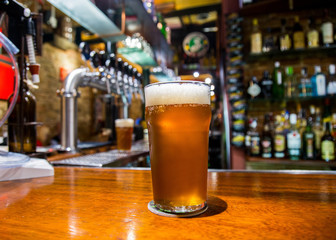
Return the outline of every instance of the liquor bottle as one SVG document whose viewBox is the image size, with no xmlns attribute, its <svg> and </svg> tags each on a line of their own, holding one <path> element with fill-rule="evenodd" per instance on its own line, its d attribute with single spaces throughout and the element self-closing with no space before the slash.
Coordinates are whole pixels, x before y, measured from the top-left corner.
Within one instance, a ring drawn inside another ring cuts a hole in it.
<svg viewBox="0 0 336 240">
<path fill-rule="evenodd" d="M 252 30 L 250 42 L 251 48 L 250 52 L 253 54 L 258 54 L 262 52 L 262 34 L 259 28 L 258 21 L 255 17 L 252 21 L 253 27 L 252 25 Z"/>
<path fill-rule="evenodd" d="M 302 151 L 303 159 L 308 160 L 312 160 L 316 159 L 315 152 L 316 154 L 315 145 L 315 134 L 312 128 L 313 122 L 312 116 L 308 118 L 308 123 L 302 137 L 303 144 Z"/>
<path fill-rule="evenodd" d="M 299 84 L 298 91 L 299 89 L 299 97 L 307 97 L 312 96 L 312 87 L 311 80 L 308 76 L 307 69 L 308 68 L 304 67 L 301 70 L 301 74 Z"/>
<path fill-rule="evenodd" d="M 311 17 L 309 20 L 309 28 L 307 32 L 307 47 L 310 48 L 314 48 L 319 47 L 319 32 L 316 27 L 314 18 Z"/>
<path fill-rule="evenodd" d="M 259 95 L 260 97 L 261 89 L 258 82 L 257 78 L 254 76 L 253 76 L 250 81 L 247 90 L 248 95 L 249 93 L 250 99 L 254 99 L 258 97 Z"/>
<path fill-rule="evenodd" d="M 25 81 L 24 80 L 22 88 L 22 96 L 18 97 L 16 104 L 11 114 L 8 119 L 8 143 L 9 151 L 12 152 L 31 153 L 36 152 L 36 125 L 34 124 L 36 121 L 36 102 L 35 97 L 30 91 Z"/>
<path fill-rule="evenodd" d="M 278 99 L 282 99 L 284 96 L 284 90 L 283 75 L 283 71 L 281 67 L 280 66 L 280 62 L 276 61 L 274 65 L 273 76 L 272 95 L 273 98 Z"/>
<path fill-rule="evenodd" d="M 325 18 L 321 26 L 322 38 L 322 42 L 324 46 L 329 47 L 334 41 L 333 36 L 333 24 L 330 18 L 329 17 L 328 10 L 325 10 Z"/>
<path fill-rule="evenodd" d="M 268 71 L 264 71 L 263 73 L 263 77 L 260 82 L 262 94 L 261 95 L 262 97 L 267 99 L 272 98 L 272 92 L 273 80 L 272 80 Z"/>
<path fill-rule="evenodd" d="M 286 136 L 284 132 L 284 122 L 281 115 L 277 115 L 276 118 L 276 124 L 274 134 L 273 144 L 274 146 L 274 157 L 277 158 L 283 158 L 285 157 L 286 143 Z"/>
<path fill-rule="evenodd" d="M 284 125 L 283 128 L 284 134 L 287 138 L 287 134 L 290 132 L 291 126 L 289 121 L 289 117 L 290 115 L 288 111 L 285 111 L 283 115 L 283 121 Z"/>
<path fill-rule="evenodd" d="M 293 113 L 291 114 L 290 115 L 290 121 L 291 127 L 290 131 L 287 135 L 287 143 L 288 157 L 292 160 L 299 160 L 301 155 L 301 137 L 299 132 L 296 126 L 297 120 L 297 115 Z"/>
<path fill-rule="evenodd" d="M 323 126 L 325 126 L 326 122 L 331 122 L 332 113 L 331 109 L 330 100 L 331 99 L 327 98 L 324 101 L 324 105 L 322 119 Z"/>
<path fill-rule="evenodd" d="M 329 74 L 327 78 L 327 94 L 330 95 L 336 95 L 336 81 L 335 66 L 334 64 L 330 64 L 329 67 Z"/>
<path fill-rule="evenodd" d="M 266 30 L 266 32 L 263 37 L 263 44 L 262 51 L 264 52 L 268 52 L 273 51 L 278 49 L 277 45 L 277 41 L 276 36 L 273 32 L 272 34 L 272 30 L 269 26 Z"/>
<path fill-rule="evenodd" d="M 293 48 L 296 49 L 304 49 L 305 47 L 305 41 L 304 32 L 302 27 L 299 21 L 299 17 L 297 16 L 296 15 L 294 19 L 293 34 Z"/>
<path fill-rule="evenodd" d="M 307 124 L 307 120 L 306 113 L 305 109 L 301 109 L 299 112 L 298 117 L 298 119 L 300 119 L 298 127 L 300 135 L 303 136 L 303 132 L 306 130 Z"/>
<path fill-rule="evenodd" d="M 331 133 L 335 140 L 336 138 L 336 113 L 333 113 L 332 117 L 331 126 Z"/>
<path fill-rule="evenodd" d="M 273 141 L 270 124 L 270 116 L 267 114 L 266 113 L 264 120 L 264 126 L 263 131 L 261 137 L 261 156 L 264 158 L 271 158 L 272 156 L 272 149 Z"/>
<path fill-rule="evenodd" d="M 330 132 L 330 122 L 327 122 L 326 125 L 326 129 L 324 134 L 321 140 L 321 156 L 322 160 L 326 161 L 328 161 L 326 162 L 335 160 L 335 141 Z"/>
<path fill-rule="evenodd" d="M 320 108 L 317 107 L 316 110 L 314 123 L 313 128 L 313 130 L 315 134 L 315 144 L 316 154 L 316 158 L 319 159 L 321 154 L 321 139 L 323 135 L 323 128 L 321 122 L 321 117 Z"/>
<path fill-rule="evenodd" d="M 249 124 L 249 129 L 246 135 L 245 142 L 245 144 L 247 148 L 248 154 L 251 156 L 260 156 L 260 150 L 261 152 L 260 145 L 260 136 L 257 130 L 257 119 L 250 119 Z"/>
<path fill-rule="evenodd" d="M 293 67 L 289 66 L 287 67 L 286 68 L 286 74 L 284 82 L 285 93 L 285 97 L 288 98 L 297 97 L 298 88 L 296 80 L 296 77 L 293 72 Z"/>
<path fill-rule="evenodd" d="M 291 49 L 291 39 L 290 35 L 286 29 L 286 21 L 285 19 L 281 19 L 281 32 L 279 37 L 280 47 L 280 51 L 285 51 Z"/>
<path fill-rule="evenodd" d="M 326 94 L 326 77 L 321 71 L 321 67 L 319 66 L 315 66 L 315 72 L 313 76 L 311 78 L 313 94 L 313 96 L 325 96 Z"/>
</svg>

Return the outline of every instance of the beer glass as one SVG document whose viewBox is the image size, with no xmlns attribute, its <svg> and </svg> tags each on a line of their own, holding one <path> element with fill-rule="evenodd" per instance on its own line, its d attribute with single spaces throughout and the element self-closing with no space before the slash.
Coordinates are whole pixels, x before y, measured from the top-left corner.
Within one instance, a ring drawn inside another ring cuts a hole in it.
<svg viewBox="0 0 336 240">
<path fill-rule="evenodd" d="M 132 143 L 132 136 L 133 132 L 134 120 L 130 118 L 126 118 L 128 119 L 116 119 L 115 122 L 116 131 L 117 145 L 117 149 L 120 151 L 128 151 L 131 149 Z"/>
<path fill-rule="evenodd" d="M 192 81 L 177 81 L 175 82 L 166 82 L 150 84 L 145 87 L 145 102 L 146 106 L 145 113 L 148 128 L 153 194 L 154 200 L 148 204 L 149 210 L 157 214 L 167 216 L 192 216 L 200 214 L 206 210 L 207 190 L 208 143 L 209 128 L 211 116 L 210 101 L 210 86 L 202 82 Z"/>
</svg>

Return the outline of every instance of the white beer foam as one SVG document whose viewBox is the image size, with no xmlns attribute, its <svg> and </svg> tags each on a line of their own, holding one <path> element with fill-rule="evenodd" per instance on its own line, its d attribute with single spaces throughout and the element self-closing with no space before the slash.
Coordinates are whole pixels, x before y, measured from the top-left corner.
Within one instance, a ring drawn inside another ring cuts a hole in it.
<svg viewBox="0 0 336 240">
<path fill-rule="evenodd" d="M 160 84 L 155 84 L 145 87 L 145 102 L 146 106 L 160 105 L 179 104 L 187 104 L 191 103 L 196 104 L 210 104 L 210 95 L 209 86 L 201 83 L 197 84 L 191 83 L 175 83 L 173 84 L 166 83 Z"/>
<path fill-rule="evenodd" d="M 116 119 L 115 122 L 116 127 L 133 127 L 134 125 L 134 120 L 129 118 L 127 119 Z"/>
</svg>

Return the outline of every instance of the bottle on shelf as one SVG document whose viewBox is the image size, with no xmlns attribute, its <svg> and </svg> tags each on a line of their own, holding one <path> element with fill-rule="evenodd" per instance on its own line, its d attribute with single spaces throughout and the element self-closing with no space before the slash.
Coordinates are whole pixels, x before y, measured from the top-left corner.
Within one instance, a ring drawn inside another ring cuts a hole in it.
<svg viewBox="0 0 336 240">
<path fill-rule="evenodd" d="M 331 126 L 331 133 L 335 140 L 336 138 L 336 113 L 333 113 L 332 117 Z"/>
<path fill-rule="evenodd" d="M 313 76 L 311 78 L 312 87 L 313 91 L 313 96 L 325 96 L 326 94 L 326 77 L 321 71 L 321 67 L 319 66 L 315 66 L 315 72 Z"/>
<path fill-rule="evenodd" d="M 284 90 L 283 75 L 283 71 L 280 65 L 280 62 L 276 61 L 274 64 L 273 75 L 272 96 L 273 98 L 278 99 L 282 99 L 284 96 Z"/>
<path fill-rule="evenodd" d="M 257 130 L 257 119 L 250 119 L 249 122 L 249 128 L 245 138 L 245 144 L 247 148 L 248 154 L 248 155 L 253 156 L 260 156 L 261 151 L 260 144 L 260 136 L 258 131 Z"/>
<path fill-rule="evenodd" d="M 258 54 L 262 53 L 262 34 L 259 28 L 258 21 L 258 19 L 254 18 L 252 21 L 252 32 L 250 38 L 250 43 L 251 47 L 250 52 L 253 54 Z"/>
<path fill-rule="evenodd" d="M 322 121 L 324 129 L 325 130 L 326 123 L 329 122 L 330 124 L 332 116 L 332 112 L 330 103 L 330 99 L 329 98 L 325 98 L 327 99 L 324 99 L 324 106 L 323 110 Z"/>
<path fill-rule="evenodd" d="M 27 83 L 23 80 L 22 92 L 22 96 L 18 97 L 16 104 L 11 114 L 8 119 L 8 146 L 10 152 L 31 153 L 36 152 L 36 139 L 37 141 L 36 132 L 36 102 L 35 97 L 29 89 Z"/>
<path fill-rule="evenodd" d="M 310 17 L 309 20 L 309 28 L 307 32 L 307 47 L 310 48 L 314 48 L 319 47 L 319 32 L 316 27 L 315 20 L 314 18 Z"/>
<path fill-rule="evenodd" d="M 322 160 L 327 161 L 327 162 L 335 160 L 335 141 L 331 134 L 330 129 L 330 122 L 326 122 L 326 128 L 324 134 L 321 139 L 321 156 Z"/>
<path fill-rule="evenodd" d="M 259 87 L 258 79 L 254 76 L 250 79 L 249 85 L 247 89 L 247 93 L 249 94 L 250 99 L 254 99 L 260 96 L 261 90 L 260 85 Z"/>
<path fill-rule="evenodd" d="M 308 97 L 312 96 L 312 87 L 311 80 L 308 76 L 308 72 L 306 67 L 304 67 L 301 69 L 301 73 L 298 90 L 299 92 L 299 97 Z"/>
<path fill-rule="evenodd" d="M 261 88 L 261 97 L 267 99 L 268 99 L 272 98 L 272 92 L 273 80 L 272 80 L 268 71 L 264 71 L 263 74 L 263 76 L 260 82 Z"/>
<path fill-rule="evenodd" d="M 286 148 L 286 136 L 284 132 L 284 123 L 283 119 L 284 119 L 281 115 L 277 115 L 276 117 L 276 121 L 274 135 L 273 141 L 274 151 L 274 157 L 277 158 L 284 158 L 286 153 L 285 154 Z"/>
<path fill-rule="evenodd" d="M 295 50 L 300 49 L 304 49 L 305 47 L 305 38 L 303 29 L 299 21 L 299 17 L 297 16 L 296 15 L 294 19 L 293 34 L 293 47 Z"/>
<path fill-rule="evenodd" d="M 287 143 L 288 157 L 292 160 L 299 160 L 301 156 L 301 137 L 299 132 L 296 126 L 297 120 L 297 116 L 295 113 L 291 113 L 293 114 L 290 114 L 290 122 L 291 128 L 288 134 L 287 135 Z"/>
<path fill-rule="evenodd" d="M 299 130 L 300 135 L 303 136 L 303 132 L 306 130 L 307 124 L 307 120 L 306 113 L 305 109 L 300 109 L 298 112 L 298 121 L 299 125 L 297 125 Z"/>
<path fill-rule="evenodd" d="M 304 132 L 303 131 L 302 140 L 302 153 L 303 159 L 308 160 L 314 160 L 316 159 L 315 152 L 316 154 L 315 145 L 315 134 L 312 127 L 313 127 L 313 121 L 312 117 L 308 117 L 308 122 Z"/>
<path fill-rule="evenodd" d="M 285 93 L 285 97 L 287 98 L 291 98 L 296 97 L 298 96 L 297 91 L 298 93 L 298 88 L 296 80 L 296 76 L 294 75 L 293 68 L 292 66 L 288 66 L 287 68 L 286 66 L 286 74 L 284 82 Z"/>
<path fill-rule="evenodd" d="M 272 28 L 268 27 L 266 30 L 266 32 L 263 37 L 263 41 L 262 52 L 267 52 L 274 51 L 278 49 L 277 42 L 277 40 L 276 35 L 272 32 Z"/>
<path fill-rule="evenodd" d="M 334 64 L 330 64 L 329 67 L 329 73 L 327 79 L 327 94 L 330 95 L 336 95 L 336 79 L 335 66 Z"/>
<path fill-rule="evenodd" d="M 328 10 L 326 8 L 325 13 L 325 15 L 324 20 L 321 26 L 322 38 L 322 42 L 325 47 L 328 47 L 333 44 L 334 41 L 333 36 L 334 36 L 333 31 L 333 24 L 329 16 Z"/>
<path fill-rule="evenodd" d="M 283 120 L 284 124 L 283 128 L 284 134 L 287 138 L 287 134 L 290 132 L 291 124 L 290 126 L 289 116 L 290 116 L 289 112 L 285 110 L 283 114 Z"/>
<path fill-rule="evenodd" d="M 272 152 L 273 138 L 272 136 L 270 122 L 271 122 L 270 115 L 266 114 L 264 118 L 264 126 L 261 137 L 261 156 L 264 158 L 271 158 L 272 156 Z"/>
<path fill-rule="evenodd" d="M 321 154 L 321 139 L 323 135 L 323 128 L 321 122 L 321 114 L 320 109 L 318 106 L 314 115 L 315 117 L 313 126 L 313 130 L 315 134 L 315 143 L 316 155 L 316 159 L 319 159 Z M 312 112 L 311 113 L 312 115 Z"/>
<path fill-rule="evenodd" d="M 281 32 L 279 37 L 280 51 L 286 51 L 290 49 L 291 49 L 291 38 L 289 33 L 286 28 L 286 19 L 281 19 Z"/>
</svg>

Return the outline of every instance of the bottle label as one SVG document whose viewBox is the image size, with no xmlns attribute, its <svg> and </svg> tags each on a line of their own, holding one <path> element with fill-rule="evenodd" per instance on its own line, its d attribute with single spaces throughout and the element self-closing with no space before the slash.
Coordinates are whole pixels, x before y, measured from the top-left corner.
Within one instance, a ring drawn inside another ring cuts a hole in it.
<svg viewBox="0 0 336 240">
<path fill-rule="evenodd" d="M 316 80 L 317 94 L 318 96 L 322 96 L 326 95 L 326 79 L 324 75 L 323 74 L 319 74 L 316 76 Z"/>
<path fill-rule="evenodd" d="M 258 137 L 251 137 L 251 153 L 254 155 L 259 155 L 260 153 L 260 138 Z"/>
<path fill-rule="evenodd" d="M 272 147 L 271 140 L 270 140 L 266 139 L 268 140 L 263 140 L 261 143 L 263 148 L 262 151 L 262 157 L 266 158 L 270 158 L 272 155 Z"/>
<path fill-rule="evenodd" d="M 289 152 L 290 156 L 291 155 L 297 156 L 300 155 L 301 142 L 301 138 L 299 133 L 297 132 L 292 132 L 287 135 L 287 145 Z"/>
<path fill-rule="evenodd" d="M 314 156 L 314 135 L 310 133 L 311 134 L 306 134 L 306 150 L 305 148 L 307 158 L 313 158 Z"/>
<path fill-rule="evenodd" d="M 314 47 L 318 47 L 319 45 L 319 36 L 318 31 L 314 30 L 313 30 L 309 32 L 308 32 L 307 36 L 308 42 L 308 47 L 312 48 Z"/>
<path fill-rule="evenodd" d="M 294 49 L 300 49 L 305 48 L 305 44 L 304 33 L 302 32 L 295 32 L 293 35 Z"/>
<path fill-rule="evenodd" d="M 280 38 L 280 48 L 282 51 L 287 50 L 291 48 L 291 43 L 290 38 L 288 34 L 285 35 Z"/>
<path fill-rule="evenodd" d="M 251 136 L 247 135 L 245 137 L 245 145 L 246 147 L 250 147 L 251 145 Z"/>
<path fill-rule="evenodd" d="M 255 97 L 259 95 L 261 91 L 261 89 L 257 84 L 253 84 L 253 85 L 249 87 L 247 91 L 248 93 L 249 94 L 253 97 Z"/>
<path fill-rule="evenodd" d="M 278 135 L 275 135 L 275 147 L 274 147 L 276 152 L 283 152 L 285 149 L 285 136 L 280 134 L 276 134 Z"/>
<path fill-rule="evenodd" d="M 335 158 L 335 149 L 334 142 L 330 140 L 324 140 L 326 141 L 322 141 L 321 148 L 321 156 L 323 160 L 327 161 L 334 160 Z"/>
<path fill-rule="evenodd" d="M 323 23 L 321 27 L 323 39 L 323 43 L 326 44 L 334 43 L 333 42 L 333 24 L 330 22 L 325 22 L 327 23 Z"/>
<path fill-rule="evenodd" d="M 277 71 L 276 75 L 277 73 L 277 84 L 280 85 L 282 84 L 282 72 L 281 71 Z"/>
<path fill-rule="evenodd" d="M 253 33 L 251 36 L 251 53 L 261 53 L 262 51 L 262 38 L 261 33 Z"/>
</svg>

